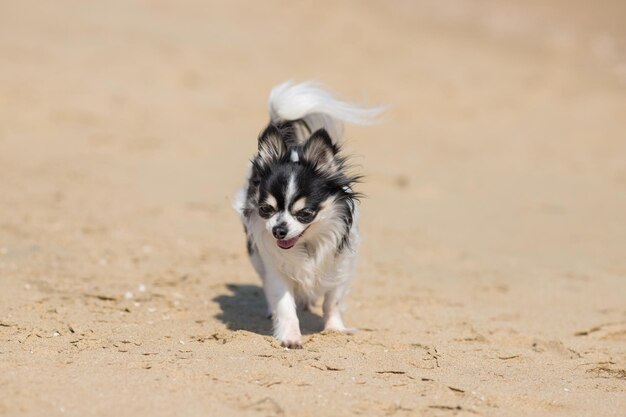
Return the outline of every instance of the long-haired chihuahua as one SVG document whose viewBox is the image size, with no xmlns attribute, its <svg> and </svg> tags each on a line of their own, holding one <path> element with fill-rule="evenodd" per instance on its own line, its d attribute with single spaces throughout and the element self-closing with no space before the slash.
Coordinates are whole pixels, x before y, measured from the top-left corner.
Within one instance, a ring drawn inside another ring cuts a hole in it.
<svg viewBox="0 0 626 417">
<path fill-rule="evenodd" d="M 247 237 L 247 248 L 253 266 L 261 278 L 268 305 L 268 316 L 273 317 L 274 335 L 286 348 L 302 348 L 302 341 L 296 306 L 310 307 L 322 295 L 325 330 L 349 333 L 354 330 L 345 327 L 342 318 L 343 302 L 354 272 L 359 242 L 358 220 L 359 216 L 358 204 L 359 194 L 352 188 L 360 178 L 350 173 L 346 158 L 340 151 L 340 142 L 343 131 L 343 122 L 368 125 L 380 115 L 382 108 L 366 108 L 338 100 L 320 85 L 310 82 L 295 84 L 288 82 L 273 88 L 269 100 L 270 123 L 258 137 L 258 152 L 252 160 L 247 178 L 236 199 L 235 206 L 241 217 Z"/>
</svg>

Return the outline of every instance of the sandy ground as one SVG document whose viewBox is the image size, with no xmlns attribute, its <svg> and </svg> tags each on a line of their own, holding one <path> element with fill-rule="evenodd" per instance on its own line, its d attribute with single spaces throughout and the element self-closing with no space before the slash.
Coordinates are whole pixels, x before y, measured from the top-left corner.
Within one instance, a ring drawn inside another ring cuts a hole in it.
<svg viewBox="0 0 626 417">
<path fill-rule="evenodd" d="M 252 2 L 0 1 L 0 416 L 339 416 L 344 415 L 625 416 L 626 402 L 626 9 L 623 2 L 482 2 L 333 2 L 312 4 Z M 368 179 L 359 189 L 369 195 L 362 205 L 363 244 L 359 273 L 350 296 L 347 323 L 360 329 L 356 336 L 322 335 L 319 311 L 302 315 L 305 350 L 285 351 L 272 340 L 258 280 L 247 260 L 243 233 L 230 204 L 256 145 L 256 136 L 267 120 L 266 101 L 270 87 L 286 79 L 321 79 L 344 97 L 394 105 L 384 124 L 370 128 L 348 128 L 346 147 Z"/>
</svg>

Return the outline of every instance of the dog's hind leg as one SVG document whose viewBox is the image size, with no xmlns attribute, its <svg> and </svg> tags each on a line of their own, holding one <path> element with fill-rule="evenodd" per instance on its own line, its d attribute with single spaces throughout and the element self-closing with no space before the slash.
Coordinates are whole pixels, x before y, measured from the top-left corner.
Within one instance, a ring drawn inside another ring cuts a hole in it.
<svg viewBox="0 0 626 417">
<path fill-rule="evenodd" d="M 324 315 L 324 331 L 333 331 L 348 334 L 354 334 L 357 330 L 354 328 L 349 328 L 344 325 L 341 313 L 341 301 L 336 298 L 335 291 L 330 290 L 327 294 L 323 305 Z"/>
<path fill-rule="evenodd" d="M 324 331 L 335 331 L 347 334 L 352 334 L 356 332 L 356 329 L 348 328 L 343 324 L 342 313 L 343 301 L 346 290 L 342 285 L 326 292 L 323 304 Z"/>
<path fill-rule="evenodd" d="M 335 331 L 347 334 L 353 334 L 357 330 L 353 328 L 348 328 L 343 324 L 342 314 L 345 308 L 344 301 L 348 291 L 350 283 L 353 277 L 356 261 L 355 253 L 350 251 L 342 254 L 336 266 L 335 277 L 336 286 L 332 287 L 325 292 L 322 308 L 323 308 L 324 328 L 325 331 Z"/>
</svg>

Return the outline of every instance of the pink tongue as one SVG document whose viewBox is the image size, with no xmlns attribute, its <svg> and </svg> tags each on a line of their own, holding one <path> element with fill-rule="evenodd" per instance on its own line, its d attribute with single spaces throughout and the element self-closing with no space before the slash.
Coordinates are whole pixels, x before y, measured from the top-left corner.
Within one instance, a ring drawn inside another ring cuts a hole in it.
<svg viewBox="0 0 626 417">
<path fill-rule="evenodd" d="M 300 236 L 297 236 L 293 238 L 288 240 L 277 240 L 277 244 L 280 248 L 284 249 L 288 249 L 294 246 L 297 241 L 299 237 Z"/>
</svg>

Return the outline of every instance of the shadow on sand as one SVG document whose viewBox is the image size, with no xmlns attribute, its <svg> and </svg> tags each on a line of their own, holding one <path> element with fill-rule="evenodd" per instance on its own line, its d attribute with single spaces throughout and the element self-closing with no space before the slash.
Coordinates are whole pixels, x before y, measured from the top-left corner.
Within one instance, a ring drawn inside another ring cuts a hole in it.
<svg viewBox="0 0 626 417">
<path fill-rule="evenodd" d="M 272 335 L 272 321 L 266 317 L 267 308 L 262 288 L 256 285 L 250 285 L 228 284 L 227 288 L 232 293 L 217 296 L 212 300 L 218 303 L 222 311 L 214 316 L 221 321 L 231 330 L 244 330 L 256 333 L 262 335 Z M 323 327 L 323 321 L 320 316 L 312 312 L 299 310 L 298 313 L 302 334 L 310 334 L 322 331 Z"/>
</svg>

